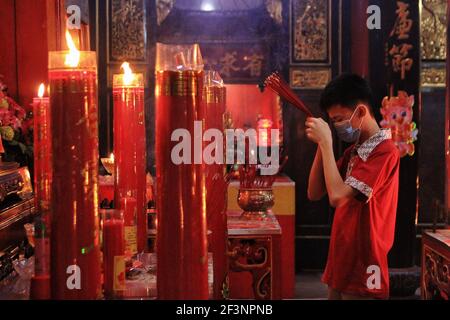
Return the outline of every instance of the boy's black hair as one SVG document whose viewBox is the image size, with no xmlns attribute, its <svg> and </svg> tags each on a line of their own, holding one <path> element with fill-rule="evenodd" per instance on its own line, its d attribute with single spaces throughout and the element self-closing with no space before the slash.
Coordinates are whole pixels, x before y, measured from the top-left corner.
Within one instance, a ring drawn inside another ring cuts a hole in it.
<svg viewBox="0 0 450 320">
<path fill-rule="evenodd" d="M 371 88 L 366 80 L 358 75 L 354 74 L 342 74 L 329 83 L 324 90 L 321 96 L 320 105 L 321 109 L 326 112 L 331 106 L 339 105 L 355 110 L 359 103 L 363 103 L 367 105 L 372 116 L 373 116 L 372 104 L 373 100 L 373 96 Z"/>
</svg>

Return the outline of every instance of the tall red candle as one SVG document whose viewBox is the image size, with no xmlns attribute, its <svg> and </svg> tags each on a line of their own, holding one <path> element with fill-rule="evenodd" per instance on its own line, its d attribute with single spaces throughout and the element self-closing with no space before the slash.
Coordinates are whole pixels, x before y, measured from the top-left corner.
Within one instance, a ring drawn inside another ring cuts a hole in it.
<svg viewBox="0 0 450 320">
<path fill-rule="evenodd" d="M 66 36 L 70 51 L 50 52 L 49 57 L 50 98 L 52 138 L 52 189 L 51 244 L 51 279 L 52 299 L 96 299 L 101 297 L 101 280 L 98 207 L 98 136 L 97 83 L 96 52 L 77 52 L 68 32 Z"/>
<path fill-rule="evenodd" d="M 50 203 L 51 193 L 50 195 L 51 173 L 51 140 L 49 98 L 47 97 L 43 97 L 45 89 L 44 83 L 40 85 L 38 96 L 33 99 L 34 129 L 34 165 L 35 199 L 35 207 L 42 216 L 48 219 L 48 214 L 43 214 L 43 211 L 48 211 Z"/>
<path fill-rule="evenodd" d="M 163 59 L 177 57 L 170 49 L 158 44 L 156 83 L 156 139 L 157 201 L 157 242 L 156 247 L 158 263 L 157 272 L 157 291 L 159 299 L 208 299 L 208 272 L 206 210 L 205 168 L 204 164 L 194 164 L 193 159 L 190 164 L 175 164 L 171 157 L 172 149 L 179 143 L 171 140 L 172 133 L 177 129 L 186 129 L 191 134 L 190 141 L 194 146 L 194 121 L 202 121 L 204 114 L 202 101 L 203 71 L 199 68 L 193 68 L 194 61 L 185 55 L 183 60 L 187 63 L 178 68 L 166 68 L 166 64 L 162 62 Z M 198 46 L 194 46 L 190 52 L 194 58 L 199 56 Z M 181 70 L 186 67 L 191 70 Z"/>
<path fill-rule="evenodd" d="M 136 146 L 137 144 L 136 153 L 137 162 L 136 169 L 138 174 L 137 181 L 137 194 L 136 199 L 138 204 L 137 217 L 137 240 L 138 252 L 148 252 L 148 226 L 147 203 L 148 202 L 147 195 L 147 179 L 146 175 L 147 171 L 146 135 L 145 116 L 145 112 L 143 100 L 136 106 L 137 114 L 137 127 Z"/>
<path fill-rule="evenodd" d="M 44 96 L 45 87 L 42 83 L 39 88 L 38 97 L 33 99 L 34 129 L 34 165 L 35 207 L 40 216 L 35 222 L 35 272 L 31 282 L 30 295 L 31 299 L 50 299 L 50 209 L 52 173 L 51 164 L 51 140 L 49 98 Z"/>
<path fill-rule="evenodd" d="M 105 296 L 108 298 L 116 298 L 120 297 L 125 289 L 125 259 L 124 255 L 125 251 L 124 232 L 124 221 L 123 212 L 118 210 L 105 210 L 102 212 L 103 220 L 103 248 L 104 282 L 104 286 Z"/>
<path fill-rule="evenodd" d="M 146 151 L 144 101 L 144 83 L 142 74 L 134 74 L 129 67 L 128 63 L 124 63 L 122 67 L 126 73 L 114 75 L 113 82 L 114 114 L 114 143 L 115 165 L 115 202 L 120 208 L 120 200 L 125 197 L 132 197 L 136 199 L 137 203 L 137 216 L 135 224 L 136 228 L 137 247 L 137 251 L 141 252 L 146 250 L 147 238 L 146 197 Z"/>
<path fill-rule="evenodd" d="M 227 217 L 226 213 L 227 191 L 227 184 L 224 180 L 225 167 L 223 163 L 210 164 L 206 166 L 207 216 L 208 229 L 212 231 L 210 247 L 214 261 L 214 299 L 221 299 L 223 286 L 228 268 L 227 267 Z M 205 129 L 216 129 L 223 133 L 224 128 L 223 121 L 223 116 L 225 112 L 225 106 L 226 90 L 216 72 L 209 71 L 205 78 L 205 86 L 203 94 L 203 102 L 206 108 Z M 221 146 L 216 140 L 216 149 Z"/>
</svg>

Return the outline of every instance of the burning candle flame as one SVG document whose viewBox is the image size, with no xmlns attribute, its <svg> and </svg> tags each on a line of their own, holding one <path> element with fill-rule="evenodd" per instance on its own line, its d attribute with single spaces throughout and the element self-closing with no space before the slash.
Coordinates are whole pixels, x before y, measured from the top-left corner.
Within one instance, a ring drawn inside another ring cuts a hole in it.
<svg viewBox="0 0 450 320">
<path fill-rule="evenodd" d="M 69 31 L 66 31 L 66 41 L 69 48 L 69 52 L 66 56 L 65 64 L 70 67 L 76 67 L 79 65 L 80 57 L 80 52 L 76 47 L 71 36 Z"/>
<path fill-rule="evenodd" d="M 111 153 L 109 159 L 110 161 L 114 162 L 114 158 L 115 160 L 114 156 L 114 155 L 115 154 Z"/>
<path fill-rule="evenodd" d="M 45 85 L 42 83 L 41 83 L 38 90 L 38 97 L 42 99 L 43 98 L 45 89 Z"/>
<path fill-rule="evenodd" d="M 132 71 L 128 62 L 124 62 L 121 66 L 121 70 L 122 68 L 124 70 L 123 83 L 125 85 L 131 85 L 134 79 L 134 75 Z"/>
</svg>

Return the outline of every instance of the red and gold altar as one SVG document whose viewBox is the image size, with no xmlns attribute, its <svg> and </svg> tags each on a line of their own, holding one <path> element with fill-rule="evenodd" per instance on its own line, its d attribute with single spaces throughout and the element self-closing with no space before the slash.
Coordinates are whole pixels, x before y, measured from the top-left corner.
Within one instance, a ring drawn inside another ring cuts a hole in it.
<svg viewBox="0 0 450 320">
<path fill-rule="evenodd" d="M 331 288 L 321 282 L 335 235 L 332 228 L 336 213 L 331 196 L 314 202 L 308 189 L 318 146 L 310 138 L 309 119 L 321 118 L 332 127 L 335 121 L 321 108 L 323 91 L 331 80 L 343 74 L 356 74 L 367 80 L 373 90 L 372 113 L 380 132 L 389 131 L 399 157 L 399 184 L 393 244 L 386 259 L 390 299 L 449 300 L 450 294 L 450 67 L 447 60 L 450 19 L 450 5 L 444 0 L 400 1 L 258 0 L 236 1 L 201 0 L 38 0 L 1 0 L 0 11 L 0 300 L 258 300 L 329 299 Z M 350 145 L 337 139 L 339 132 L 331 130 L 333 152 L 339 159 Z M 323 188 L 331 188 L 325 167 Z M 357 252 L 363 248 L 356 243 L 350 247 Z"/>
</svg>

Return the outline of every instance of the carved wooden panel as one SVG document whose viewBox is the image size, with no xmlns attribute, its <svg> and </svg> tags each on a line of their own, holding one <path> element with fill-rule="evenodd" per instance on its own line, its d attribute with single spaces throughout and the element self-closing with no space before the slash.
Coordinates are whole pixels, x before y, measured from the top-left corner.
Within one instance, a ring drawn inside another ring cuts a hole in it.
<svg viewBox="0 0 450 320">
<path fill-rule="evenodd" d="M 422 103 L 420 119 L 421 133 L 421 138 L 424 143 L 419 144 L 419 177 L 420 181 L 419 196 L 419 211 L 418 220 L 420 227 L 434 221 L 434 211 L 433 204 L 437 201 L 444 203 L 446 186 L 445 173 L 445 125 L 445 94 L 446 78 L 447 18 L 446 14 L 447 6 L 447 0 L 420 0 L 420 51 L 421 57 L 420 80 L 422 91 L 421 101 Z"/>
<path fill-rule="evenodd" d="M 145 61 L 146 55 L 146 15 L 145 0 L 110 0 L 110 24 L 109 28 L 110 36 L 110 61 Z"/>
<path fill-rule="evenodd" d="M 272 255 L 272 241 L 271 237 L 259 238 L 232 238 L 231 236 L 228 240 L 228 253 L 231 272 L 250 272 L 253 279 L 253 290 L 255 299 L 260 300 L 273 299 L 272 286 L 272 270 L 273 266 Z"/>
<path fill-rule="evenodd" d="M 421 20 L 420 24 L 421 32 L 421 59 L 426 62 L 423 66 L 421 72 L 421 82 L 423 87 L 445 87 L 446 77 L 445 63 L 447 46 L 447 15 L 446 17 L 447 4 L 447 0 L 421 0 Z"/>
<path fill-rule="evenodd" d="M 447 4 L 447 0 L 422 0 L 421 23 L 421 47 L 422 59 L 427 60 L 446 60 L 446 45 L 447 19 L 446 14 Z"/>
<path fill-rule="evenodd" d="M 421 82 L 423 87 L 440 87 L 445 88 L 446 82 L 446 73 L 445 64 L 441 66 L 429 66 L 423 65 L 421 72 Z"/>
<path fill-rule="evenodd" d="M 304 68 L 291 68 L 290 73 L 290 84 L 292 88 L 297 89 L 323 89 L 328 83 L 331 79 L 331 69 L 327 67 L 323 68 L 310 68 L 306 67 Z"/>
<path fill-rule="evenodd" d="M 270 50 L 259 42 L 249 43 L 248 41 L 244 46 L 243 43 L 235 42 L 237 43 L 201 43 L 200 45 L 203 58 L 206 67 L 219 71 L 222 78 L 228 83 L 248 83 L 261 81 L 268 72 L 267 68 L 268 52 Z"/>
<path fill-rule="evenodd" d="M 423 299 L 428 300 L 436 299 L 439 300 L 443 299 L 448 301 L 450 297 L 450 262 L 443 254 L 436 251 L 424 244 L 423 255 L 423 262 L 422 291 Z"/>
<path fill-rule="evenodd" d="M 330 63 L 330 22 L 331 18 L 330 11 L 330 0 L 291 0 L 291 62 L 296 63 L 319 62 L 326 63 Z"/>
</svg>

